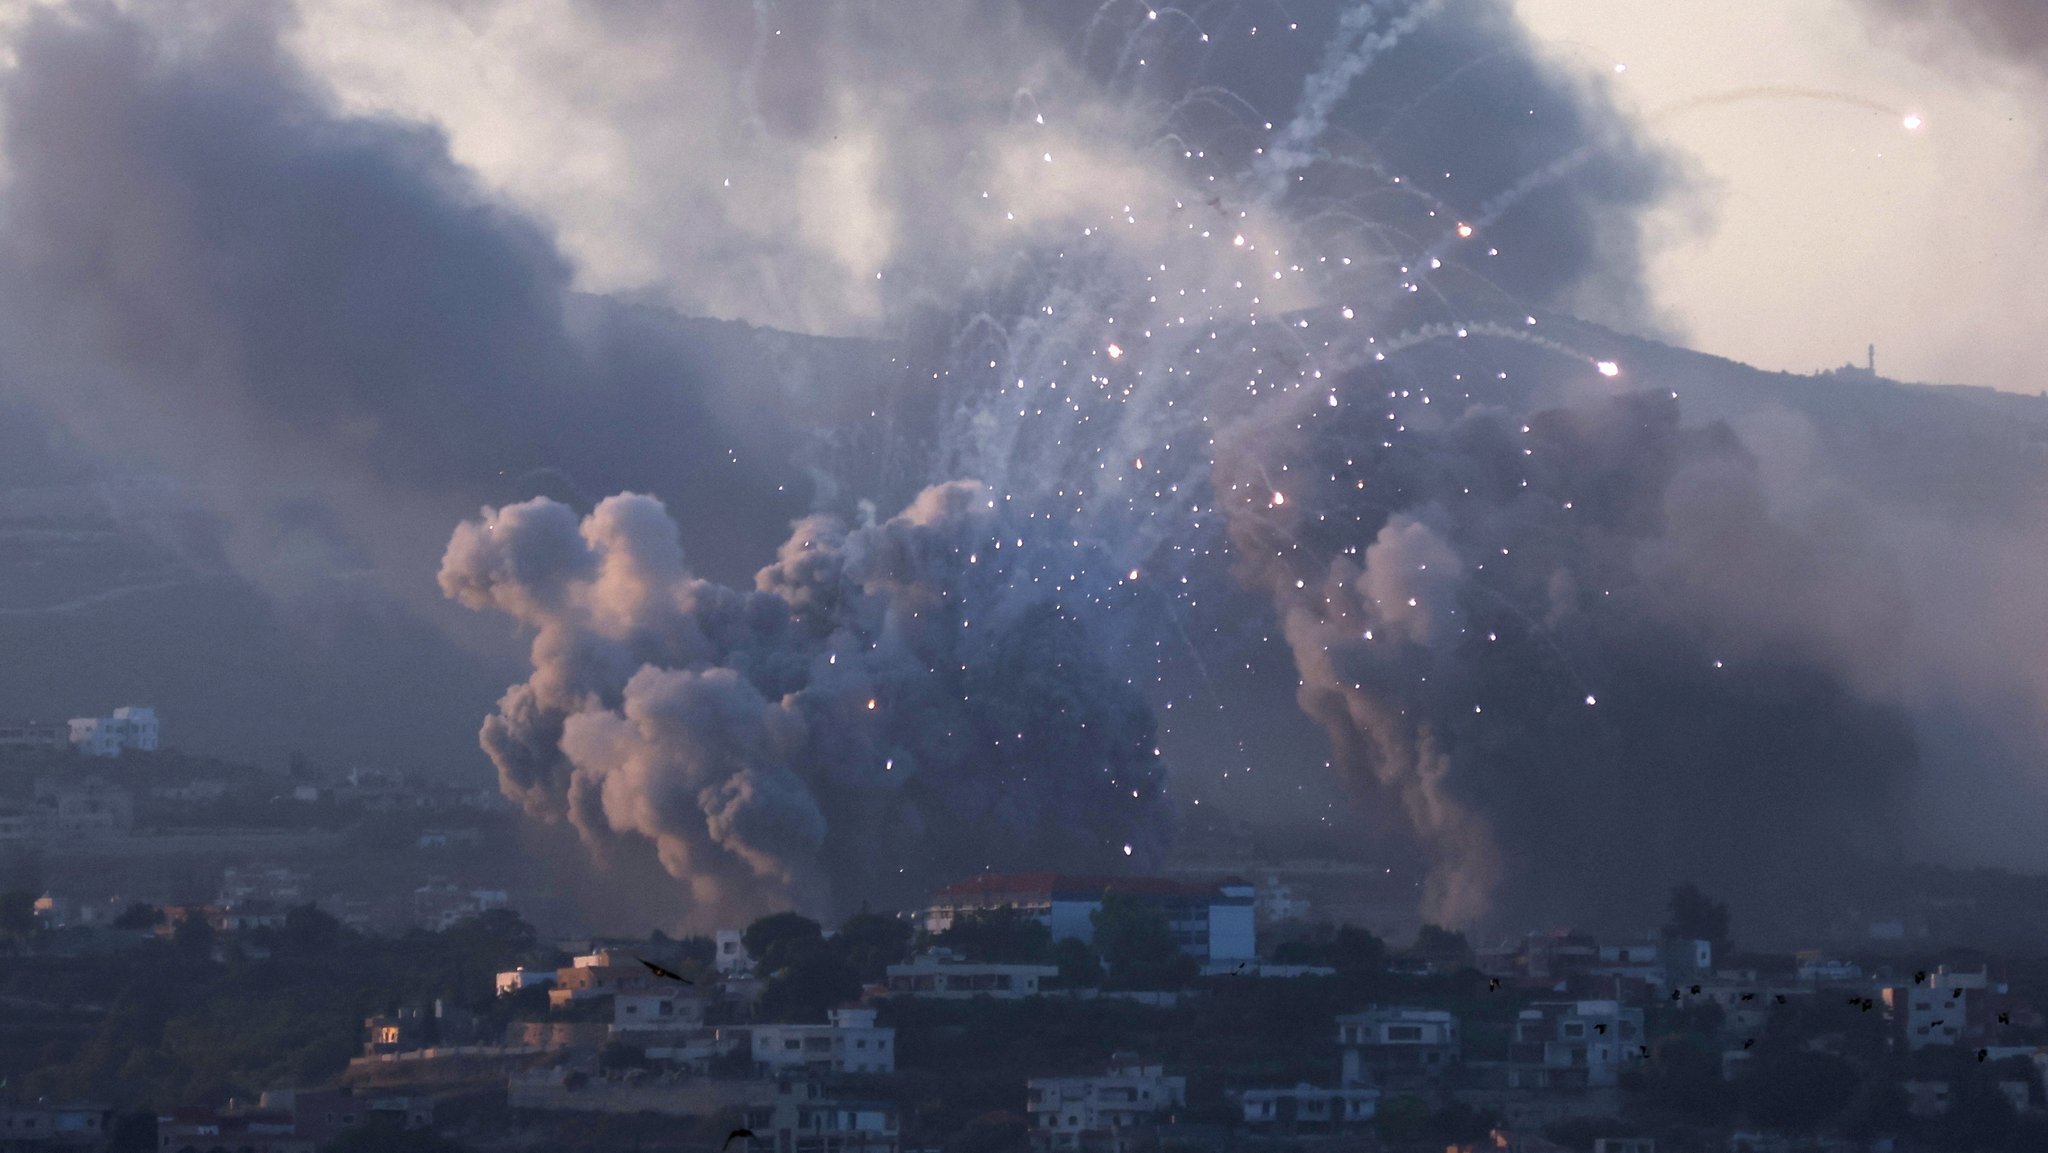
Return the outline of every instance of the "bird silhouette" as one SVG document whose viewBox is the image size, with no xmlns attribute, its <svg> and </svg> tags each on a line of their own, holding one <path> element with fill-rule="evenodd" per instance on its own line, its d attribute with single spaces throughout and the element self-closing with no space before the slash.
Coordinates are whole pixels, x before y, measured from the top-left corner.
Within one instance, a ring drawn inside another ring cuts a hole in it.
<svg viewBox="0 0 2048 1153">
<path fill-rule="evenodd" d="M 1744 1002 L 1753 1001 L 1757 995 L 1753 992 L 1741 993 L 1740 1000 Z"/>
<path fill-rule="evenodd" d="M 1988 1050 L 1981 1048 L 1977 1052 L 1977 1058 L 1980 1064 L 1986 1061 L 1988 1054 Z"/>
<path fill-rule="evenodd" d="M 2009 1012 L 2000 1012 L 1997 1018 L 1999 1023 L 2003 1025 L 2010 1025 L 2010 1016 Z"/>
<path fill-rule="evenodd" d="M 1603 1035 L 1607 1032 L 1607 1025 L 1604 1023 L 1596 1023 L 1596 1032 Z"/>
<path fill-rule="evenodd" d="M 1745 1039 L 1743 1046 L 1744 1050 L 1750 1049 L 1755 1045 L 1755 1038 Z"/>
<path fill-rule="evenodd" d="M 1787 1004 L 1787 997 L 1783 994 L 1777 994 L 1775 997 L 1776 1003 L 1782 1005 Z"/>
<path fill-rule="evenodd" d="M 1488 992 L 1498 991 L 1500 987 L 1500 980 L 1497 978 L 1491 978 L 1488 983 Z"/>
<path fill-rule="evenodd" d="M 721 1146 L 721 1153 L 730 1146 L 734 1140 L 745 1139 L 749 1144 L 756 1138 L 751 1130 L 743 1128 L 732 1130 Z"/>
<path fill-rule="evenodd" d="M 1701 985 L 1695 984 L 1690 987 L 1690 993 L 1693 995 L 1698 995 L 1701 991 Z"/>
<path fill-rule="evenodd" d="M 640 958 L 635 958 L 656 977 L 676 981 L 686 985 L 695 985 L 692 981 L 656 963 Z"/>
<path fill-rule="evenodd" d="M 1959 986 L 1951 990 L 1951 998 L 1956 998 L 1961 996 L 1963 991 Z"/>
<path fill-rule="evenodd" d="M 1925 971 L 1916 971 L 1914 975 L 1913 981 L 1915 985 L 1925 982 L 1929 974 Z"/>
</svg>

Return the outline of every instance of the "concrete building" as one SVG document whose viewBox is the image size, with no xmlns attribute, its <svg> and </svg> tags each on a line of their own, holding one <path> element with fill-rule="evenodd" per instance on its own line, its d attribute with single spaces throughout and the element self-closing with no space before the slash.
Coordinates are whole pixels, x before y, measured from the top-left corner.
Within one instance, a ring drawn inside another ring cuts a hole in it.
<svg viewBox="0 0 2048 1153">
<path fill-rule="evenodd" d="M 934 894 L 922 918 L 926 932 L 944 933 L 959 915 L 1013 908 L 1045 924 L 1056 941 L 1070 936 L 1092 944 L 1094 929 L 1090 915 L 1101 908 L 1106 893 L 1131 897 L 1163 911 L 1183 953 L 1202 961 L 1248 961 L 1256 958 L 1256 887 L 1235 879 L 1213 884 L 1150 878 L 1083 876 L 1041 872 L 1013 874 L 985 874 L 945 887 Z"/>
<path fill-rule="evenodd" d="M 1457 1018 L 1447 1010 L 1378 1007 L 1336 1018 L 1342 1062 L 1341 1085 L 1347 1088 L 1414 1084 L 1438 1080 L 1460 1060 L 1461 1048 Z"/>
<path fill-rule="evenodd" d="M 1891 986 L 1882 990 L 1882 999 L 1895 1025 L 1903 1035 L 1907 1049 L 1913 1051 L 1935 1045 L 1953 1045 L 1982 1033 L 1982 1018 L 1984 1004 L 1992 990 L 1987 969 L 1959 971 L 1942 966 L 1909 986 Z"/>
<path fill-rule="evenodd" d="M 41 823 L 43 837 L 67 840 L 124 836 L 132 829 L 134 820 L 133 795 L 126 789 L 94 776 L 76 781 L 38 780 L 33 787 L 33 802 L 30 811 Z"/>
<path fill-rule="evenodd" d="M 749 1107 L 745 1113 L 745 1127 L 755 1135 L 755 1143 L 765 1143 L 777 1153 L 898 1153 L 900 1136 L 899 1119 L 893 1105 L 832 1096 L 820 1083 L 810 1080 L 786 1080 L 777 1082 L 772 1102 Z"/>
<path fill-rule="evenodd" d="M 0 1102 L 0 1149 L 45 1151 L 56 1153 L 66 1150 L 96 1150 L 105 1148 L 113 1116 L 111 1107 L 103 1104 L 52 1104 L 45 1102 Z"/>
<path fill-rule="evenodd" d="M 98 757 L 117 757 L 124 749 L 155 752 L 159 745 L 159 722 L 153 708 L 144 706 L 123 706 L 114 710 L 110 716 L 73 718 L 68 723 L 68 738 L 71 745 L 84 755 Z"/>
<path fill-rule="evenodd" d="M 705 1015 L 705 998 L 697 992 L 671 989 L 649 991 L 622 992 L 613 996 L 613 1034 L 676 1032 L 702 1027 Z"/>
<path fill-rule="evenodd" d="M 0 723 L 0 748 L 25 748 L 58 749 L 66 747 L 69 743 L 69 727 L 66 723 L 54 722 L 24 721 Z"/>
<path fill-rule="evenodd" d="M 1058 966 L 967 962 L 958 958 L 950 950 L 933 949 L 906 963 L 886 966 L 887 988 L 890 995 L 946 999 L 968 999 L 976 997 L 1015 999 L 1039 995 L 1041 983 L 1057 976 Z"/>
<path fill-rule="evenodd" d="M 213 1150 L 232 1150 L 236 1153 L 316 1153 L 319 1143 L 311 1137 L 300 1135 L 291 1113 L 269 1110 L 178 1109 L 157 1117 L 157 1149 L 163 1153 L 209 1153 Z"/>
<path fill-rule="evenodd" d="M 744 948 L 742 931 L 737 929 L 721 929 L 716 931 L 714 939 L 714 957 L 716 970 L 722 977 L 737 977 L 750 975 L 754 967 L 753 959 Z"/>
<path fill-rule="evenodd" d="M 1509 1088 L 1560 1089 L 1605 1088 L 1617 1085 L 1621 1068 L 1639 1059 L 1644 1041 L 1644 1011 L 1610 1000 L 1585 1000 L 1537 1003 L 1521 1011 L 1512 1036 L 1507 1074 Z"/>
<path fill-rule="evenodd" d="M 498 972 L 495 976 L 495 988 L 497 996 L 507 996 L 527 988 L 552 986 L 556 978 L 555 970 L 530 970 L 520 967 L 513 970 Z"/>
<path fill-rule="evenodd" d="M 485 911 L 508 908 L 509 896 L 504 890 L 469 889 L 444 881 L 433 881 L 416 889 L 413 895 L 414 917 L 417 924 L 431 931 L 445 931 Z"/>
<path fill-rule="evenodd" d="M 892 1073 L 895 1069 L 895 1029 L 875 1025 L 877 1013 L 872 1009 L 847 1007 L 829 1010 L 827 1024 L 765 1024 L 752 1027 L 752 1055 L 756 1068 L 765 1076 L 784 1076 L 798 1072 L 816 1075 L 858 1073 Z"/>
<path fill-rule="evenodd" d="M 430 1096 L 368 1092 L 359 1093 L 345 1089 L 290 1089 L 265 1091 L 260 1097 L 259 1110 L 289 1116 L 295 1136 L 306 1138 L 323 1146 L 348 1129 L 375 1123 L 403 1130 L 431 1129 L 434 1119 L 434 1102 Z"/>
<path fill-rule="evenodd" d="M 1318 1088 L 1304 1083 L 1288 1089 L 1249 1089 L 1238 1094 L 1244 1123 L 1254 1129 L 1275 1129 L 1287 1132 L 1312 1131 L 1334 1131 L 1368 1123 L 1374 1119 L 1381 1091 L 1370 1087 Z"/>
<path fill-rule="evenodd" d="M 1093 1076 L 1032 1078 L 1027 1081 L 1027 1110 L 1033 1153 L 1066 1153 L 1070 1151 L 1121 1148 L 1138 1130 L 1158 1124 L 1186 1102 L 1186 1078 L 1166 1075 L 1162 1065 L 1141 1060 L 1129 1053 L 1114 1055 L 1105 1073 Z"/>
</svg>

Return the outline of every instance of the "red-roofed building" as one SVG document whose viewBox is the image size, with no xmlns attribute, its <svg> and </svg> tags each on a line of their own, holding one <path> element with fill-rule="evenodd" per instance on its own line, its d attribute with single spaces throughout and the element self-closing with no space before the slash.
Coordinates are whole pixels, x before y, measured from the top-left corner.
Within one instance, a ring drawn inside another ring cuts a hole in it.
<svg viewBox="0 0 2048 1153">
<path fill-rule="evenodd" d="M 1045 924 L 1056 941 L 1070 936 L 1092 943 L 1094 927 L 1089 915 L 1101 908 L 1104 896 L 1111 892 L 1135 898 L 1164 911 L 1183 952 L 1205 962 L 1236 962 L 1256 957 L 1254 929 L 1256 887 L 1234 879 L 1213 884 L 1178 881 L 1164 878 L 1071 875 L 1048 872 L 984 874 L 946 886 L 934 893 L 922 919 L 927 932 L 945 932 L 960 914 L 1014 908 Z"/>
</svg>

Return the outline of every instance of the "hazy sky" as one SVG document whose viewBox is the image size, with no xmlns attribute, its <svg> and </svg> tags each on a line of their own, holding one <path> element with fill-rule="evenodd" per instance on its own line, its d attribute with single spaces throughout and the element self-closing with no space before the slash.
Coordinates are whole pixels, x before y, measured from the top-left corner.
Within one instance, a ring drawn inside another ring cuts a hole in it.
<svg viewBox="0 0 2048 1153">
<path fill-rule="evenodd" d="M 1800 372 L 1861 359 L 1867 342 L 1878 344 L 1881 371 L 1901 379 L 1986 384 L 2023 392 L 2048 388 L 2036 345 L 2037 321 L 2048 314 L 2041 143 L 2048 138 L 2048 104 L 2039 78 L 1935 37 L 1876 24 L 1842 0 L 1516 0 L 1525 21 L 1567 66 L 1610 77 L 1619 101 L 1640 113 L 1647 132 L 1697 165 L 1697 197 L 1667 209 L 1650 277 L 1656 296 L 1697 348 L 1769 368 Z M 1848 104 L 1786 95 L 1674 110 L 1692 101 L 1764 86 L 1812 89 L 1867 99 L 1925 118 L 1920 132 L 1905 132 L 1900 120 Z"/>
</svg>

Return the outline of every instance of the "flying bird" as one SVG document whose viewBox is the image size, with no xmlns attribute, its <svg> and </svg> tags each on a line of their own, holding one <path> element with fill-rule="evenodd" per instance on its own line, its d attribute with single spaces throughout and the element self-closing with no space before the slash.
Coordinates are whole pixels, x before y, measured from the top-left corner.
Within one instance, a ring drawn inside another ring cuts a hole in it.
<svg viewBox="0 0 2048 1153">
<path fill-rule="evenodd" d="M 1755 1045 L 1755 1038 L 1745 1039 L 1743 1046 L 1744 1050 L 1750 1049 Z"/>
<path fill-rule="evenodd" d="M 744 1139 L 750 1144 L 756 1137 L 749 1128 L 732 1130 L 721 1146 L 721 1153 L 730 1146 L 733 1140 Z"/>
<path fill-rule="evenodd" d="M 694 982 L 656 963 L 640 958 L 635 958 L 658 978 L 673 980 L 686 985 L 694 985 Z"/>
</svg>

